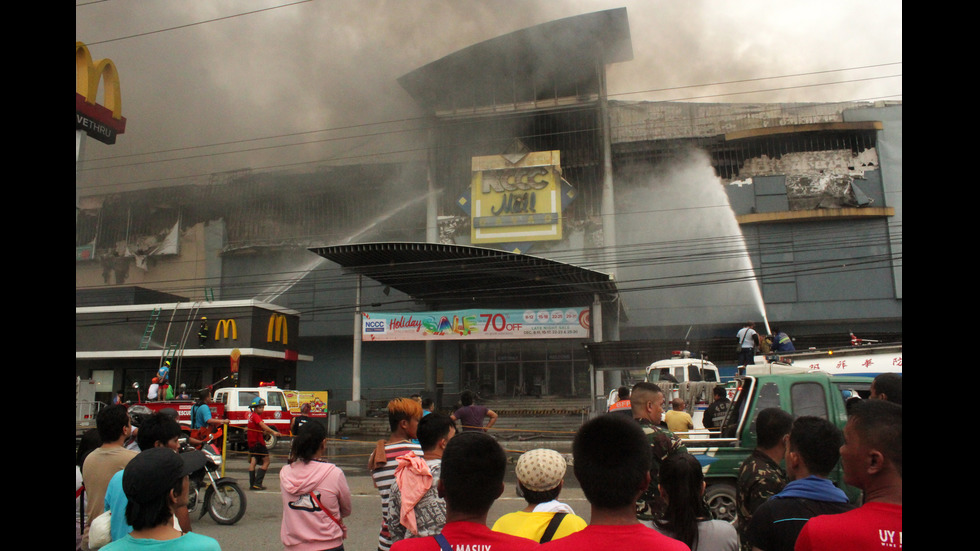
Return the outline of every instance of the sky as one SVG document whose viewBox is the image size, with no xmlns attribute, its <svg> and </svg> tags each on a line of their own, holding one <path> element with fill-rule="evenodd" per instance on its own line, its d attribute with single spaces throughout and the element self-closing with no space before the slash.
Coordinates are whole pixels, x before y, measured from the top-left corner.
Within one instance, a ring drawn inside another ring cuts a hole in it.
<svg viewBox="0 0 980 551">
<path fill-rule="evenodd" d="M 195 0 L 76 0 L 76 40 L 86 44 L 95 60 L 110 58 L 120 74 L 122 110 L 128 124 L 113 146 L 86 139 L 75 181 L 82 196 L 146 187 L 205 183 L 212 173 L 249 169 L 254 171 L 311 170 L 325 163 L 394 162 L 420 156 L 415 133 L 422 113 L 397 82 L 398 77 L 467 46 L 540 23 L 601 10 L 626 7 L 630 25 L 634 60 L 608 66 L 609 99 L 629 101 L 762 102 L 818 102 L 902 100 L 902 3 L 894 0 L 828 0 L 817 2 L 690 0 Z"/>
</svg>

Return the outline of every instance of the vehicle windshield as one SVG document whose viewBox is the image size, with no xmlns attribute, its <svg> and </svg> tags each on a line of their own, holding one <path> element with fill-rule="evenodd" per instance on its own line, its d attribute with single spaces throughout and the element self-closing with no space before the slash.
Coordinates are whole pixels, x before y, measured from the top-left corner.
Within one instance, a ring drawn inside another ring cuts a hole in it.
<svg viewBox="0 0 980 551">
<path fill-rule="evenodd" d="M 670 382 L 675 383 L 679 381 L 678 377 L 683 378 L 684 367 L 678 367 L 673 369 L 676 374 L 672 373 L 671 368 L 667 368 L 651 369 L 647 376 L 647 381 L 652 383 L 663 382 Z"/>
<path fill-rule="evenodd" d="M 733 406 L 729 408 L 728 412 L 722 424 L 721 431 L 722 438 L 734 438 L 738 427 L 738 422 L 747 406 L 748 400 L 752 393 L 752 389 L 754 385 L 754 379 L 747 378 L 742 380 L 740 390 L 737 392 Z"/>
<path fill-rule="evenodd" d="M 269 392 L 267 398 L 267 406 L 274 407 L 272 408 L 285 406 L 286 402 L 284 394 L 280 392 Z"/>
</svg>

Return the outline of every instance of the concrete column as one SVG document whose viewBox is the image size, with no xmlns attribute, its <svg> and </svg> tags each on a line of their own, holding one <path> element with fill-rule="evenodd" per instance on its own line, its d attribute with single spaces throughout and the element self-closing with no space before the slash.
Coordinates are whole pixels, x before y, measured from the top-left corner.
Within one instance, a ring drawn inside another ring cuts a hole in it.
<svg viewBox="0 0 980 551">
<path fill-rule="evenodd" d="M 605 412 L 605 395 L 604 372 L 599 370 L 592 366 L 593 373 L 592 394 L 593 415 Z M 602 306 L 599 295 L 595 294 L 592 306 L 591 321 L 594 342 L 603 342 Z M 602 397 L 600 404 L 600 397 Z"/>
<path fill-rule="evenodd" d="M 605 66 L 600 60 L 597 65 L 597 70 L 599 81 L 599 111 L 602 145 L 603 179 L 600 210 L 603 236 L 603 245 L 606 254 L 610 261 L 610 272 L 615 276 L 617 255 L 616 246 L 615 201 L 611 147 L 611 132 L 607 96 Z"/>
<path fill-rule="evenodd" d="M 355 311 L 354 316 L 353 339 L 352 392 L 351 400 L 347 402 L 347 415 L 350 417 L 361 417 L 365 415 L 365 408 L 361 398 L 361 353 L 362 341 L 361 300 L 362 276 L 358 273 L 357 278 L 355 297 Z"/>
<path fill-rule="evenodd" d="M 434 176 L 435 150 L 435 123 L 433 120 L 427 135 L 427 143 L 429 144 L 426 169 L 427 181 L 426 242 L 431 243 L 438 243 L 439 238 L 438 223 L 438 194 Z M 437 384 L 436 342 L 431 341 L 425 341 L 424 389 L 429 397 L 436 398 Z"/>
</svg>

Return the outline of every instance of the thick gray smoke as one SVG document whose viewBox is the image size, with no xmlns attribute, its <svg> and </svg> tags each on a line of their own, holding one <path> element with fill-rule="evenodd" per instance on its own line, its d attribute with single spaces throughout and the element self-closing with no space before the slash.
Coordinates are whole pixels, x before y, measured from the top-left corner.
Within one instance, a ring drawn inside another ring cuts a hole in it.
<svg viewBox="0 0 980 551">
<path fill-rule="evenodd" d="M 89 140 L 79 181 L 83 194 L 206 181 L 210 174 L 246 168 L 256 170 L 309 169 L 323 163 L 350 164 L 424 158 L 424 122 L 411 98 L 396 82 L 400 76 L 469 45 L 555 19 L 626 6 L 630 22 L 634 60 L 609 67 L 609 94 L 620 100 L 709 98 L 705 101 L 825 101 L 864 99 L 901 93 L 901 79 L 865 80 L 860 87 L 805 87 L 750 95 L 716 96 L 749 88 L 774 90 L 794 83 L 783 81 L 689 89 L 678 87 L 901 61 L 901 4 L 884 0 L 863 3 L 775 4 L 761 0 L 737 3 L 630 0 L 377 0 L 305 2 L 273 9 L 271 1 L 201 2 L 191 0 L 86 3 L 76 7 L 76 39 L 89 45 L 94 59 L 111 58 L 120 72 L 127 130 L 112 147 Z M 870 70 L 824 80 L 873 76 Z"/>
</svg>

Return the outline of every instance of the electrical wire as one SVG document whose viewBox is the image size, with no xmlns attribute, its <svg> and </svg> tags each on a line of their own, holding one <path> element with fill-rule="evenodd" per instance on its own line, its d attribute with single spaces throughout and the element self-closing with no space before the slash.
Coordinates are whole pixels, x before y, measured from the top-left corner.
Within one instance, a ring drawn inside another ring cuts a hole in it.
<svg viewBox="0 0 980 551">
<path fill-rule="evenodd" d="M 423 132 L 429 129 L 426 116 L 345 126 L 156 151 L 89 159 L 82 172 L 189 160 L 338 141 L 376 138 L 411 132 Z M 716 262 L 759 254 L 758 249 L 737 248 L 742 236 L 728 236 L 718 238 L 644 244 L 548 255 L 552 260 L 616 271 L 655 264 L 661 266 Z M 622 293 L 662 290 L 682 287 L 729 284 L 776 277 L 781 278 L 845 270 L 869 270 L 902 267 L 900 254 L 868 255 L 850 258 L 842 265 L 840 259 L 794 263 L 788 268 L 779 270 L 763 267 L 759 276 L 744 268 L 697 274 L 697 277 L 662 276 L 616 281 Z M 418 123 L 409 128 L 368 132 L 296 143 L 244 148 L 239 150 L 90 168 L 92 163 L 252 143 L 322 133 L 409 123 Z M 807 244 L 799 237 L 783 246 L 792 246 L 795 254 L 804 255 L 824 251 L 840 252 L 849 248 L 860 250 L 875 246 L 885 247 L 901 242 L 901 226 L 891 225 L 890 234 L 873 243 L 863 240 L 848 244 L 845 237 L 823 235 Z M 617 97 L 646 93 L 657 93 L 696 88 L 869 69 L 902 64 L 896 62 L 821 71 L 618 93 L 608 96 Z M 301 276 L 305 272 L 282 271 L 239 276 L 241 283 L 225 277 L 222 282 L 223 294 L 234 295 L 236 290 L 247 291 Z M 698 99 L 842 84 L 853 82 L 902 77 L 898 74 L 830 82 L 682 97 L 655 103 L 680 102 Z M 258 167 L 258 171 L 365 158 L 379 159 L 391 155 L 432 152 L 430 147 L 333 157 L 319 160 Z M 317 274 L 313 286 L 325 285 L 333 292 L 351 292 L 350 276 L 341 275 L 325 278 Z M 199 289 L 199 279 L 160 281 L 162 291 L 176 293 Z M 302 3 L 310 0 L 290 4 L 94 43 L 98 44 L 182 28 Z M 306 311 L 307 314 L 351 313 L 356 305 L 347 303 Z M 201 175 L 98 185 L 105 188 L 187 179 L 211 175 Z M 415 274 L 399 272 L 400 277 L 426 278 L 426 269 Z M 554 138 L 558 133 L 526 135 L 521 138 Z M 413 299 L 393 299 L 385 305 L 411 303 Z M 595 128 L 570 130 L 565 133 L 595 133 Z M 123 319 L 103 323 L 126 323 Z M 627 124 L 613 130 L 629 129 Z M 781 249 L 775 248 L 767 252 L 774 253 Z M 623 212 L 616 215 L 639 214 Z"/>
<path fill-rule="evenodd" d="M 805 239 L 793 244 L 793 253 L 801 257 L 818 256 L 823 252 L 834 253 L 836 257 L 794 262 L 783 266 L 763 267 L 758 275 L 752 267 L 740 267 L 712 272 L 696 271 L 679 275 L 652 276 L 635 279 L 617 279 L 619 293 L 628 297 L 631 293 L 661 291 L 683 288 L 760 282 L 764 285 L 767 280 L 809 276 L 833 273 L 854 273 L 902 268 L 902 253 L 882 253 L 846 255 L 845 250 L 862 251 L 884 248 L 891 243 L 901 247 L 901 232 L 899 226 L 872 236 L 854 236 L 843 230 Z M 735 235 L 708 240 L 682 240 L 658 244 L 646 244 L 617 248 L 614 256 L 628 258 L 616 267 L 675 264 L 684 268 L 696 263 L 715 262 L 759 255 L 759 247 L 747 248 L 743 251 L 724 251 L 739 239 Z M 332 269 L 322 273 L 314 273 L 307 287 L 320 288 L 334 296 L 353 295 L 354 285 L 351 277 L 344 270 Z M 237 290 L 246 292 L 280 280 L 284 277 L 295 277 L 306 273 L 282 271 L 240 276 L 240 283 L 229 277 L 222 285 L 222 295 L 234 295 Z M 301 315 L 325 322 L 332 317 L 340 319 L 367 305 L 349 302 L 301 310 Z M 411 265 L 399 265 L 398 276 L 406 281 L 430 278 L 434 263 L 420 263 L 414 272 Z M 114 314 L 85 324 L 109 326 L 131 322 L 124 314 Z M 176 293 L 200 288 L 194 284 L 184 288 L 175 279 L 169 288 L 161 281 L 159 291 Z M 408 297 L 383 301 L 375 307 L 390 307 L 400 305 L 414 305 L 416 298 Z M 587 252 L 569 253 L 554 262 L 581 261 L 588 256 Z M 438 300 L 460 300 L 474 290 L 470 290 L 462 295 L 439 295 Z M 486 286 L 478 291 L 502 291 Z M 777 254 L 785 251 L 777 249 L 768 252 Z M 383 280 L 386 276 L 382 272 L 377 278 Z M 561 299 L 561 295 L 556 293 L 553 298 Z M 546 286 L 541 293 L 547 294 Z"/>
<path fill-rule="evenodd" d="M 226 16 L 171 27 L 125 36 L 93 42 L 86 44 L 90 46 L 115 42 L 162 33 L 169 32 L 175 30 L 182 29 L 247 16 L 310 2 L 314 0 L 299 0 L 295 2 L 259 9 L 247 12 L 242 12 Z M 82 4 L 75 7 L 89 5 L 87 4 Z"/>
<path fill-rule="evenodd" d="M 319 129 L 286 133 L 276 135 L 241 139 L 194 146 L 179 147 L 161 150 L 97 157 L 86 159 L 86 163 L 210 148 L 286 138 L 328 132 L 338 132 L 377 126 L 422 122 L 423 126 L 415 126 L 400 130 L 351 135 L 297 143 L 268 146 L 268 148 L 293 147 L 329 141 L 345 140 L 408 132 L 425 132 L 439 127 L 429 125 L 430 117 L 420 116 L 339 126 Z M 764 77 L 679 86 L 608 94 L 608 98 L 648 93 L 676 91 L 691 88 L 709 87 L 767 80 L 782 79 L 901 65 L 902 61 L 887 63 Z M 891 78 L 897 78 L 903 75 L 898 74 L 851 80 L 803 85 L 798 87 L 807 87 Z M 715 97 L 727 95 L 725 92 L 708 96 L 692 96 L 648 102 L 655 103 L 681 102 L 706 97 Z M 213 155 L 226 155 L 260 150 L 265 148 L 255 148 L 218 153 Z M 787 88 L 754 90 L 735 92 L 731 94 L 744 94 L 796 88 Z M 522 114 L 503 114 L 497 116 L 497 120 L 527 116 Z M 112 165 L 98 168 L 115 168 L 138 165 L 143 163 Z M 196 157 L 183 157 L 175 159 L 168 159 L 161 161 L 148 161 L 145 163 L 164 162 L 187 159 Z M 579 109 L 574 108 L 563 111 L 573 113 L 578 110 L 591 110 L 595 108 L 590 106 Z M 714 117 L 720 119 L 728 115 L 719 114 Z M 86 168 L 81 171 L 96 170 L 96 168 Z M 586 129 L 593 132 L 597 129 Z"/>
<path fill-rule="evenodd" d="M 132 154 L 123 156 L 86 159 L 83 167 L 76 170 L 76 174 L 122 168 L 143 167 L 156 164 L 180 162 L 288 148 L 301 147 L 326 143 L 389 137 L 396 134 L 423 133 L 436 127 L 422 126 L 395 130 L 387 130 L 346 136 L 330 137 L 296 143 L 268 145 L 215 153 L 201 153 L 173 158 L 142 161 L 100 166 L 93 166 L 100 162 L 142 156 L 185 151 L 198 151 L 223 145 L 249 143 L 307 134 L 334 131 L 330 129 L 287 134 L 281 136 L 232 141 L 219 144 L 178 148 L 157 152 Z M 423 145 L 388 151 L 372 151 L 350 154 L 335 154 L 319 159 L 288 162 L 249 168 L 254 172 L 266 172 L 301 167 L 343 162 L 362 161 L 373 159 L 378 163 L 382 159 L 396 156 L 415 155 L 421 157 L 433 152 L 436 148 L 425 145 L 423 140 Z M 163 183 L 174 181 L 191 181 L 212 176 L 213 172 L 205 172 L 168 177 L 90 185 L 85 188 L 86 194 L 91 194 L 92 190 Z M 572 134 L 586 135 L 596 132 L 598 128 L 593 127 L 557 132 L 514 136 L 521 140 L 539 139 Z M 459 147 L 477 147 L 496 142 L 490 141 L 474 141 L 455 145 Z M 611 126 L 611 131 L 615 132 L 647 124 L 637 123 Z M 669 133 L 670 125 L 661 125 L 660 132 Z M 360 127 L 380 125 L 388 123 L 366 123 Z M 843 104 L 867 101 L 863 99 L 837 103 Z M 731 94 L 747 94 L 759 91 L 745 91 Z M 576 110 L 565 110 L 564 114 L 573 114 Z M 672 100 L 678 102 L 695 97 Z M 707 119 L 703 118 L 696 122 L 705 123 Z M 715 98 L 729 94 L 714 94 Z M 779 109 L 778 103 L 772 109 Z M 720 119 L 725 115 L 716 115 Z M 684 124 L 692 123 L 688 119 Z"/>
</svg>

